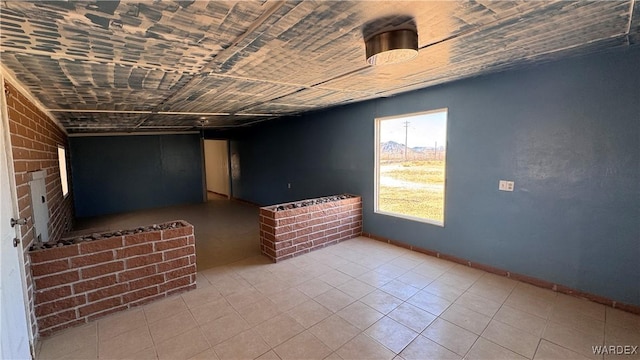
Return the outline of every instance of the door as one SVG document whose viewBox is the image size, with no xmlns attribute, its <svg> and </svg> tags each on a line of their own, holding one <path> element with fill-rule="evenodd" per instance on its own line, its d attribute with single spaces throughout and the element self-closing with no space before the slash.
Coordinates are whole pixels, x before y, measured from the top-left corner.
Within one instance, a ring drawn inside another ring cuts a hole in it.
<svg viewBox="0 0 640 360">
<path fill-rule="evenodd" d="M 10 150 L 7 146 L 4 118 L 7 112 L 0 114 L 0 149 L 2 153 L 0 157 L 0 359 L 31 359 L 30 351 L 27 319 L 20 267 L 20 259 L 22 247 L 19 243 L 17 247 L 13 247 L 13 239 L 17 236 L 16 228 L 11 227 L 10 222 L 14 214 L 14 198 L 11 186 L 8 162 L 8 155 Z M 6 103 L 3 96 L 0 100 L 3 108 Z"/>
<path fill-rule="evenodd" d="M 205 140 L 204 144 L 206 183 L 207 191 L 220 195 L 230 197 L 229 165 L 228 148 L 228 141 L 224 140 Z"/>
</svg>

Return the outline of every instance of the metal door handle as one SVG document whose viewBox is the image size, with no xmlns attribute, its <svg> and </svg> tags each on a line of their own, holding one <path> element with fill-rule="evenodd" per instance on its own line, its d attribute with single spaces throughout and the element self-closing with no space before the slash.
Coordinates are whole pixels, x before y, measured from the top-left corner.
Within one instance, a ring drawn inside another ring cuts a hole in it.
<svg viewBox="0 0 640 360">
<path fill-rule="evenodd" d="M 13 246 L 16 247 L 19 245 L 20 241 L 18 238 L 14 238 L 13 241 Z"/>
<path fill-rule="evenodd" d="M 11 227 L 15 227 L 15 225 L 26 225 L 27 221 L 27 219 L 25 218 L 21 219 L 17 219 L 11 218 L 10 224 L 11 222 Z"/>
</svg>

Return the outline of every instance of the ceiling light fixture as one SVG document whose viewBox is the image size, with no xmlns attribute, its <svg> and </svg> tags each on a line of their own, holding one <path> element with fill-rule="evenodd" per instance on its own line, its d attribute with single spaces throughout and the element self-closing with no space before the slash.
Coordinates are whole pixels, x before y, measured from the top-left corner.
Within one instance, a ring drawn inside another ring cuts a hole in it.
<svg viewBox="0 0 640 360">
<path fill-rule="evenodd" d="M 372 36 L 365 41 L 366 49 L 366 60 L 369 65 L 382 65 L 399 63 L 410 60 L 417 56 L 418 52 L 418 33 L 414 30 L 403 29 L 384 32 Z"/>
<path fill-rule="evenodd" d="M 204 126 L 209 124 L 209 121 L 207 117 L 203 116 L 201 116 L 198 121 L 199 125 L 199 126 L 204 127 Z"/>
</svg>

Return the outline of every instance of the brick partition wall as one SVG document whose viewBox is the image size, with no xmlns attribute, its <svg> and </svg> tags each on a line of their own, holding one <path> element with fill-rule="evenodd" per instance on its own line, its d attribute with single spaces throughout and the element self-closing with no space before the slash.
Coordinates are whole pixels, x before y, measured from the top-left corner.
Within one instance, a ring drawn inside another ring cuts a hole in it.
<svg viewBox="0 0 640 360">
<path fill-rule="evenodd" d="M 293 203 L 281 204 L 260 208 L 260 239 L 262 252 L 275 262 L 280 261 L 349 239 L 360 236 L 362 232 L 362 206 L 361 197 L 355 196 L 349 198 L 313 205 L 278 211 L 274 210 L 279 206 L 286 206 Z"/>
<path fill-rule="evenodd" d="M 31 270 L 35 287 L 35 311 L 40 335 L 45 336 L 61 329 L 85 323 L 99 317 L 162 298 L 174 293 L 190 290 L 196 288 L 196 268 L 195 239 L 192 225 L 181 221 L 182 227 L 113 237 L 29 252 L 31 260 Z"/>
<path fill-rule="evenodd" d="M 34 230 L 32 218 L 31 199 L 29 189 L 30 172 L 40 170 L 46 170 L 46 191 L 49 213 L 49 240 L 54 242 L 60 239 L 63 234 L 71 229 L 73 225 L 73 206 L 71 177 L 68 175 L 70 190 L 68 196 L 63 197 L 60 179 L 57 146 L 62 145 L 68 150 L 66 133 L 33 102 L 15 86 L 4 79 L 4 85 L 14 172 L 18 201 L 19 218 L 27 218 L 27 224 L 20 227 L 20 237 L 22 248 L 24 252 L 25 272 L 31 331 L 34 335 L 38 333 L 34 304 L 32 277 L 30 271 L 29 257 L 27 253 L 34 241 Z"/>
</svg>

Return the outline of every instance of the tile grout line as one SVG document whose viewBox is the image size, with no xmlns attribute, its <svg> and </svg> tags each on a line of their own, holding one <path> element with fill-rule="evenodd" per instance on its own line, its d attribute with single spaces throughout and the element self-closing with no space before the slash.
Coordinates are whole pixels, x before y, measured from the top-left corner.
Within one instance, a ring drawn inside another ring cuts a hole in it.
<svg viewBox="0 0 640 360">
<path fill-rule="evenodd" d="M 336 354 L 343 347 L 358 336 L 363 335 L 398 356 L 419 337 L 438 319 L 470 332 L 477 336 L 474 341 L 466 352 L 464 356 L 467 356 L 481 337 L 486 341 L 488 341 L 502 348 L 518 354 L 523 355 L 516 351 L 512 350 L 483 337 L 483 335 L 491 322 L 495 321 L 508 326 L 513 326 L 496 319 L 497 314 L 506 306 L 512 307 L 506 303 L 515 293 L 518 286 L 521 282 L 517 280 L 515 285 L 511 288 L 506 296 L 500 301 L 500 305 L 497 309 L 489 318 L 489 322 L 484 327 L 480 334 L 475 334 L 474 332 L 447 320 L 442 317 L 455 304 L 469 311 L 482 315 L 485 315 L 456 302 L 466 294 L 472 295 L 485 300 L 498 303 L 498 301 L 476 293 L 472 290 L 475 285 L 483 283 L 481 281 L 487 273 L 483 272 L 468 285 L 463 290 L 461 287 L 448 285 L 445 281 L 442 283 L 455 289 L 462 291 L 455 299 L 450 300 L 443 298 L 449 304 L 437 315 L 427 312 L 436 317 L 421 331 L 416 331 L 406 325 L 395 320 L 389 315 L 396 309 L 403 305 L 416 306 L 408 301 L 418 294 L 423 291 L 433 296 L 440 298 L 440 296 L 425 290 L 435 282 L 444 278 L 448 274 L 465 278 L 472 275 L 465 274 L 461 275 L 454 271 L 458 268 L 456 265 L 449 267 L 435 278 L 432 279 L 414 271 L 417 267 L 428 262 L 420 261 L 407 268 L 401 266 L 395 265 L 395 261 L 406 256 L 408 254 L 402 254 L 392 257 L 372 268 L 364 265 L 357 260 L 357 252 L 350 247 L 346 247 L 346 251 L 347 257 L 339 257 L 347 262 L 337 266 L 326 266 L 346 276 L 350 279 L 337 286 L 327 283 L 321 279 L 323 273 L 315 273 L 306 280 L 299 282 L 288 282 L 292 280 L 287 275 L 280 280 L 286 282 L 286 287 L 279 291 L 267 294 L 259 291 L 256 285 L 264 281 L 258 279 L 255 284 L 250 281 L 248 277 L 243 276 L 249 274 L 243 272 L 242 266 L 236 267 L 231 267 L 228 271 L 235 276 L 227 275 L 221 276 L 228 276 L 236 281 L 242 280 L 246 285 L 250 289 L 259 293 L 261 298 L 265 298 L 272 302 L 271 297 L 275 295 L 292 289 L 299 292 L 308 298 L 303 302 L 285 310 L 278 310 L 278 314 L 270 317 L 254 325 L 250 325 L 249 330 L 253 331 L 263 323 L 281 315 L 285 315 L 290 316 L 289 311 L 305 302 L 312 301 L 319 302 L 315 299 L 327 291 L 312 297 L 297 288 L 310 281 L 316 280 L 320 281 L 329 286 L 329 291 L 336 290 L 346 294 L 353 300 L 347 305 L 342 307 L 336 311 L 329 310 L 331 314 L 318 322 L 312 325 L 307 330 L 298 320 L 294 319 L 304 330 L 284 340 L 274 347 L 267 343 L 265 339 L 260 333 L 256 333 L 270 348 L 260 356 L 272 351 L 279 357 L 274 348 L 286 343 L 296 336 L 307 331 L 332 316 L 336 315 L 348 323 L 350 322 L 340 316 L 339 312 L 351 305 L 358 302 L 371 309 L 379 313 L 380 311 L 361 301 L 375 291 L 378 291 L 399 300 L 399 304 L 388 312 L 382 313 L 382 317 L 364 329 L 357 327 L 358 331 L 356 335 L 343 344 L 335 350 L 327 346 L 331 351 L 329 355 Z M 417 335 L 398 352 L 393 351 L 365 332 L 381 320 L 386 318 L 389 319 L 408 329 Z M 313 257 L 308 257 L 313 261 L 303 262 L 298 261 L 290 267 L 276 268 L 285 270 L 273 272 L 270 268 L 265 269 L 275 276 L 282 275 L 292 270 L 302 272 L 309 271 L 313 271 L 312 266 L 319 264 L 326 265 Z M 372 290 L 361 296 L 352 296 L 339 288 L 354 280 L 361 282 L 372 288 Z M 383 288 L 393 282 L 397 282 L 413 289 L 418 290 L 406 299 L 397 297 Z M 207 283 L 217 291 L 220 296 L 233 311 L 236 314 L 246 322 L 245 318 L 239 314 L 228 298 L 235 294 L 242 293 L 242 290 L 237 290 L 234 284 L 230 292 L 225 291 L 224 295 L 219 288 L 210 281 L 208 276 L 202 274 Z M 535 357 L 539 350 L 543 339 L 566 350 L 574 352 L 574 351 L 543 337 L 549 325 L 553 322 L 550 317 L 551 313 L 548 313 L 544 320 L 544 326 L 541 333 L 537 335 L 538 339 L 533 355 Z M 427 284 L 420 287 L 415 287 L 399 279 L 410 272 L 419 275 L 430 280 Z M 374 272 L 384 277 L 388 277 L 384 274 L 390 275 L 390 280 L 381 284 L 372 285 L 359 279 L 360 277 L 370 272 Z M 153 347 L 156 357 L 159 357 L 156 342 L 151 334 L 149 319 L 144 305 L 141 309 L 144 313 L 146 328 L 152 341 Z M 355 276 L 343 272 L 337 268 L 355 268 L 353 264 L 367 270 Z M 393 274 L 376 270 L 386 265 L 391 265 L 402 270 L 400 274 Z M 217 357 L 219 356 L 213 348 L 212 344 L 204 334 L 202 327 L 205 324 L 196 323 L 196 327 L 200 333 L 204 336 L 209 349 L 213 350 Z M 610 316 L 605 308 L 604 321 L 601 321 L 604 325 L 601 335 L 606 343 L 606 327 Z M 96 351 L 99 358 L 100 331 L 98 319 L 96 322 Z M 549 303 L 549 309 L 553 309 L 559 305 L 559 299 L 556 295 Z M 191 307 L 187 306 L 182 293 L 180 296 L 190 315 L 195 318 L 192 310 L 202 304 Z M 538 317 L 537 315 L 513 306 L 513 309 L 528 315 Z M 325 345 L 316 335 L 309 331 L 314 338 Z M 558 323 L 560 326 L 567 327 L 566 323 Z M 447 348 L 436 341 L 433 342 L 445 348 Z M 518 329 L 520 330 L 530 334 L 527 330 Z M 243 283 L 238 289 L 245 287 Z M 418 306 L 421 311 L 426 311 Z M 258 264 L 268 266 L 269 264 Z M 492 285 L 486 285 L 490 287 L 495 287 Z M 580 310 L 577 313 L 582 314 Z M 584 314 L 590 318 L 591 316 Z"/>
</svg>

